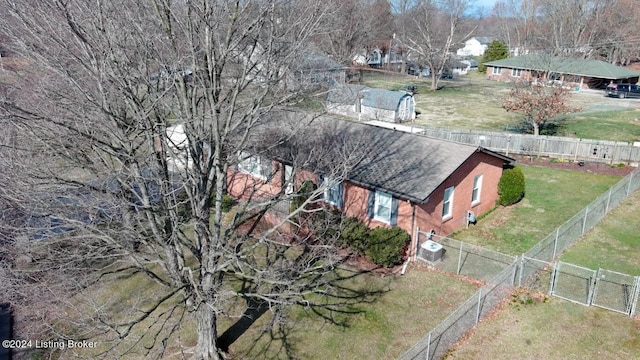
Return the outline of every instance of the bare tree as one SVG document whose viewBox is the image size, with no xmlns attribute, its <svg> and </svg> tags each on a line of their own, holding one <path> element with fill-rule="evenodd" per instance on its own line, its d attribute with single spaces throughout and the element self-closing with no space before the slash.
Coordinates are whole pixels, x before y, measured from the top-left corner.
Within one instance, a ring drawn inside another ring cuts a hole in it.
<svg viewBox="0 0 640 360">
<path fill-rule="evenodd" d="M 386 0 L 331 0 L 326 3 L 330 9 L 330 14 L 324 18 L 326 32 L 319 33 L 312 38 L 324 51 L 343 64 L 350 64 L 356 55 L 368 48 L 375 39 L 386 39 L 392 36 L 393 30 L 393 22 L 390 5 Z"/>
<path fill-rule="evenodd" d="M 612 63 L 626 63 L 637 57 L 639 52 L 638 42 L 627 34 L 633 33 L 637 26 L 635 19 L 639 9 L 637 2 L 626 0 L 607 1 L 603 0 L 555 1 L 525 0 L 507 0 L 498 2 L 492 12 L 503 23 L 503 36 L 510 48 L 518 48 L 522 52 L 533 51 L 573 57 L 592 58 L 602 58 Z"/>
<path fill-rule="evenodd" d="M 353 147 L 363 145 L 306 133 L 303 138 L 294 136 L 313 121 L 300 113 L 274 111 L 301 101 L 311 88 L 293 78 L 288 66 L 304 61 L 301 51 L 318 31 L 327 10 L 322 1 L 147 1 L 119 0 L 98 2 L 50 0 L 23 2 L 2 1 L 3 26 L 27 66 L 20 72 L 21 80 L 8 85 L 15 96 L 1 98 L 3 124 L 11 124 L 19 133 L 22 160 L 9 181 L 11 189 L 2 196 L 18 209 L 20 225 L 4 221 L 16 231 L 7 235 L 2 274 L 19 282 L 8 295 L 15 301 L 33 296 L 20 290 L 32 285 L 41 294 L 48 292 L 62 308 L 46 315 L 49 330 L 64 338 L 99 338 L 112 345 L 103 350 L 115 354 L 143 350 L 142 356 L 162 356 L 185 319 L 192 317 L 197 325 L 197 345 L 180 351 L 199 359 L 219 359 L 238 334 L 219 335 L 218 318 L 240 299 L 244 301 L 244 312 L 254 320 L 267 310 L 280 314 L 284 307 L 294 305 L 330 307 L 361 296 L 339 285 L 345 273 L 335 271 L 345 259 L 334 246 L 336 221 L 315 205 L 326 184 L 306 195 L 300 206 L 277 221 L 268 220 L 268 211 L 300 195 L 283 191 L 271 195 L 266 189 L 282 169 L 268 169 L 261 183 L 229 177 L 232 168 L 253 156 L 282 155 L 282 149 L 297 148 L 284 155 L 294 169 L 321 169 L 326 176 L 340 180 L 356 159 L 350 158 Z M 109 279 L 144 277 L 154 290 L 131 301 L 130 310 L 113 314 L 112 297 L 90 298 L 84 290 L 97 287 Z M 188 141 L 182 145 L 191 166 L 172 167 L 177 146 L 166 130 L 174 124 L 182 124 Z M 229 217 L 223 214 L 223 197 L 234 182 L 245 181 L 245 200 Z M 9 259 L 18 251 L 29 257 L 24 267 Z M 287 232 L 281 230 L 294 219 L 297 226 Z M 63 318 L 70 313 L 77 327 Z M 329 164 L 318 163 L 318 158 L 331 159 Z"/>
<path fill-rule="evenodd" d="M 429 68 L 432 81 L 431 89 L 434 90 L 438 88 L 439 77 L 449 59 L 451 50 L 469 36 L 472 31 L 461 32 L 466 13 L 470 8 L 472 0 L 421 0 L 413 11 L 415 15 L 412 32 L 409 41 L 409 46 L 417 58 L 419 63 L 423 64 Z"/>
</svg>

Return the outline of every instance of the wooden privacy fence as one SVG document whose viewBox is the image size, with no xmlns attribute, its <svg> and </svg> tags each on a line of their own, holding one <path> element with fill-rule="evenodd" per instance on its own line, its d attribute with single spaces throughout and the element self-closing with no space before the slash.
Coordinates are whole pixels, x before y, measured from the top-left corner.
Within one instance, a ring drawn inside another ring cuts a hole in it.
<svg viewBox="0 0 640 360">
<path fill-rule="evenodd" d="M 559 158 L 574 161 L 591 161 L 595 162 L 636 164 L 640 162 L 640 144 L 636 143 L 636 145 L 624 142 L 584 139 L 550 136 L 541 136 L 496 132 L 465 130 L 459 130 L 435 128 L 430 128 L 420 132 L 424 135 L 431 137 L 479 146 L 492 150 L 502 152 L 507 155 L 512 154 L 534 156 L 541 156 Z"/>
</svg>

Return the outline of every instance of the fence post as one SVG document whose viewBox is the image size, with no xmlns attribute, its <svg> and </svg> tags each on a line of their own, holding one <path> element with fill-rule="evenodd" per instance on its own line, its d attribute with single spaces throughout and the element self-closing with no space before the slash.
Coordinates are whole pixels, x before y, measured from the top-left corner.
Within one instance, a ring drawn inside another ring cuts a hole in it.
<svg viewBox="0 0 640 360">
<path fill-rule="evenodd" d="M 459 254 L 458 265 L 457 270 L 457 274 L 459 275 L 461 270 L 462 258 L 463 247 L 463 243 L 461 242 L 460 241 Z"/>
<path fill-rule="evenodd" d="M 427 344 L 426 360 L 430 360 L 430 349 L 431 335 L 432 331 L 431 330 L 428 334 Z"/>
<path fill-rule="evenodd" d="M 514 286 L 516 281 L 516 277 L 518 273 L 518 257 L 516 256 L 513 263 L 512 262 L 513 269 L 513 273 L 511 278 L 511 282 L 510 286 Z"/>
<path fill-rule="evenodd" d="M 557 271 L 559 266 L 561 262 L 559 261 L 554 265 L 550 278 L 549 295 L 553 295 L 554 292 L 555 278 L 557 275 Z"/>
<path fill-rule="evenodd" d="M 480 319 L 481 307 L 482 292 L 482 288 L 480 288 L 478 292 L 478 300 L 477 305 L 476 318 L 475 325 L 478 325 Z"/>
<path fill-rule="evenodd" d="M 586 225 L 588 214 L 589 209 L 589 205 L 588 204 L 585 208 L 585 211 L 583 223 L 581 235 L 585 235 L 584 234 L 586 230 Z"/>
<path fill-rule="evenodd" d="M 640 276 L 636 276 L 635 281 L 635 289 L 634 293 L 632 297 L 632 305 L 629 314 L 630 317 L 633 317 L 637 309 L 638 302 L 640 301 Z"/>
<path fill-rule="evenodd" d="M 560 228 L 559 226 L 556 230 L 556 236 L 554 242 L 553 256 L 552 259 L 555 259 L 556 257 L 557 252 L 557 248 L 559 233 Z"/>
<path fill-rule="evenodd" d="M 525 257 L 524 252 L 521 257 L 521 264 L 520 269 L 518 282 L 518 286 L 521 287 L 522 285 L 522 279 L 524 271 L 525 261 Z"/>
</svg>

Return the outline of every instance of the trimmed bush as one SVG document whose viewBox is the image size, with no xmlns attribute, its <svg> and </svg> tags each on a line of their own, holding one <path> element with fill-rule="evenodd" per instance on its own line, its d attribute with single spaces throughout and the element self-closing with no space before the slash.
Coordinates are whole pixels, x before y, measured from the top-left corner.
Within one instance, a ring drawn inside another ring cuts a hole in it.
<svg viewBox="0 0 640 360">
<path fill-rule="evenodd" d="M 300 186 L 298 190 L 292 200 L 290 206 L 290 212 L 294 212 L 296 210 L 306 202 L 316 188 L 316 185 L 310 180 L 305 180 Z"/>
<path fill-rule="evenodd" d="M 410 235 L 404 230 L 398 227 L 389 228 L 379 227 L 370 231 L 368 245 L 366 249 L 366 254 L 374 263 L 382 266 L 389 267 L 402 263 L 404 251 L 410 239 Z"/>
<path fill-rule="evenodd" d="M 499 196 L 498 203 L 499 205 L 508 206 L 519 202 L 525 195 L 525 179 L 524 174 L 518 166 L 513 168 L 504 170 L 498 185 L 498 192 Z"/>
<path fill-rule="evenodd" d="M 230 211 L 232 207 L 236 204 L 236 200 L 234 198 L 227 194 L 226 194 L 222 196 L 222 200 L 221 209 L 223 213 Z"/>
<path fill-rule="evenodd" d="M 340 246 L 350 248 L 359 255 L 364 255 L 366 251 L 369 235 L 369 230 L 363 222 L 356 217 L 347 217 L 342 224 L 342 231 L 339 238 L 339 242 Z"/>
</svg>

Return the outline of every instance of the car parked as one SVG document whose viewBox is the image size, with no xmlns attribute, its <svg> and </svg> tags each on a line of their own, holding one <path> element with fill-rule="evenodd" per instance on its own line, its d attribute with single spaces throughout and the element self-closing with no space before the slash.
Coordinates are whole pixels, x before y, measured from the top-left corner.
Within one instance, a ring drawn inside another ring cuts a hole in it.
<svg viewBox="0 0 640 360">
<path fill-rule="evenodd" d="M 608 84 L 606 91 L 607 95 L 611 97 L 615 97 L 623 99 L 624 98 L 640 98 L 640 86 L 634 84 L 624 83 L 618 84 Z"/>
</svg>

